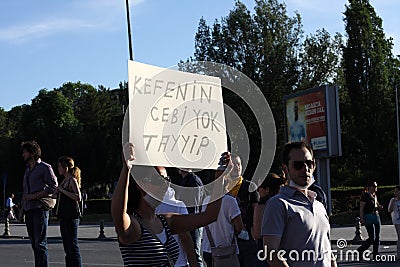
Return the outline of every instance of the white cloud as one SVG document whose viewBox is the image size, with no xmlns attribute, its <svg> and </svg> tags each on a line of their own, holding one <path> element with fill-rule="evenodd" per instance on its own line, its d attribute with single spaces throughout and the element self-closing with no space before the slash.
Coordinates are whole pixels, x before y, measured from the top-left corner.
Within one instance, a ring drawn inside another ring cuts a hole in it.
<svg viewBox="0 0 400 267">
<path fill-rule="evenodd" d="M 0 29 L 0 40 L 17 43 L 23 43 L 32 39 L 36 39 L 41 38 L 57 33 L 69 31 L 79 29 L 89 28 L 93 28 L 94 25 L 85 21 L 78 20 L 74 19 L 63 19 L 49 19 L 34 23 L 30 23 L 25 25 L 13 26 L 8 28 Z"/>
<path fill-rule="evenodd" d="M 115 30 L 121 24 L 116 20 L 125 20 L 125 1 L 107 0 L 76 0 L 61 5 L 56 12 L 48 11 L 44 8 L 41 14 L 37 14 L 39 19 L 34 19 L 21 21 L 15 20 L 8 26 L 0 27 L 0 42 L 10 42 L 16 44 L 26 43 L 30 41 L 44 38 L 52 35 L 69 32 L 75 32 L 92 30 L 111 31 Z M 130 0 L 130 8 L 145 2 L 145 0 Z"/>
</svg>

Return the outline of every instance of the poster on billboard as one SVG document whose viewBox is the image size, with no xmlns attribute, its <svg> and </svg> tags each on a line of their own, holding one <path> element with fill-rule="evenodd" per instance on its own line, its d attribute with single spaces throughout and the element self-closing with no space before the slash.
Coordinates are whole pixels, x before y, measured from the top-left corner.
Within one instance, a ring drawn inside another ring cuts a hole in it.
<svg viewBox="0 0 400 267">
<path fill-rule="evenodd" d="M 331 86 L 322 86 L 290 95 L 284 97 L 285 117 L 285 133 L 287 142 L 296 142 L 304 140 L 311 145 L 317 157 L 322 157 L 337 156 L 341 154 L 340 143 L 340 133 L 339 116 L 337 94 L 337 87 Z"/>
<path fill-rule="evenodd" d="M 219 156 L 227 150 L 227 141 L 221 82 L 220 78 L 211 76 L 189 73 L 170 69 L 166 69 L 129 60 L 128 64 L 129 112 L 129 141 L 135 145 L 136 158 L 135 164 L 139 165 L 205 169 L 217 169 Z"/>
</svg>

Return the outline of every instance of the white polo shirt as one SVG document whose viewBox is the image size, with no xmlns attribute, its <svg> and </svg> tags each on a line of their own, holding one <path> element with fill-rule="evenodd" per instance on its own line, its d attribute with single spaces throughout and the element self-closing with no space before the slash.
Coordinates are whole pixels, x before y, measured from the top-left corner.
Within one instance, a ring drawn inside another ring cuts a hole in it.
<svg viewBox="0 0 400 267">
<path fill-rule="evenodd" d="M 321 267 L 331 267 L 330 223 L 326 211 L 322 203 L 315 199 L 316 193 L 308 189 L 308 195 L 312 198 L 311 202 L 302 192 L 290 187 L 286 186 L 281 188 L 280 193 L 273 197 L 267 201 L 263 219 L 262 230 L 262 236 L 269 235 L 281 237 L 280 250 L 285 251 L 284 257 L 291 267 L 308 267 L 312 266 Z"/>
</svg>

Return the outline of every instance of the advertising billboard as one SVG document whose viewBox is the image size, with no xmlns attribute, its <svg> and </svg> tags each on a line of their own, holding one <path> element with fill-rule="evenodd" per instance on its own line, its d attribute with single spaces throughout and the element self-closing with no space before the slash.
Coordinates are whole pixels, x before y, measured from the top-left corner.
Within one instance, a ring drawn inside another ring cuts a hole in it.
<svg viewBox="0 0 400 267">
<path fill-rule="evenodd" d="M 316 157 L 324 157 L 337 156 L 341 155 L 340 136 L 339 110 L 338 103 L 338 91 L 336 86 L 322 86 L 315 88 L 302 91 L 298 93 L 292 94 L 284 97 L 285 117 L 285 133 L 287 142 L 296 142 L 304 140 L 312 146 Z"/>
</svg>

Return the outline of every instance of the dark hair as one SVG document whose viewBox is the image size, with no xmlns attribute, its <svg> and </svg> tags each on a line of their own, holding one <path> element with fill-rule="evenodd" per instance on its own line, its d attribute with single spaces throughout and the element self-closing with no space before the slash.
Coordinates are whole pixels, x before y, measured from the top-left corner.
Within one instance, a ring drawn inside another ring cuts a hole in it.
<svg viewBox="0 0 400 267">
<path fill-rule="evenodd" d="M 400 185 L 396 185 L 395 188 L 395 189 L 400 190 Z"/>
<path fill-rule="evenodd" d="M 282 163 L 288 165 L 289 161 L 289 156 L 290 152 L 294 149 L 299 149 L 306 148 L 310 153 L 313 159 L 314 159 L 314 156 L 313 151 L 309 144 L 308 144 L 304 141 L 300 141 L 302 142 L 290 142 L 285 144 L 283 148 L 283 150 L 281 156 Z"/>
<path fill-rule="evenodd" d="M 375 185 L 373 184 L 377 182 L 374 180 L 369 180 L 366 184 L 366 186 L 364 188 L 362 194 L 363 192 L 363 194 L 368 192 L 369 187 L 371 187 Z"/>
<path fill-rule="evenodd" d="M 71 157 L 65 156 L 63 156 L 58 159 L 58 163 L 60 163 L 62 167 L 67 168 L 67 170 L 77 181 L 79 187 L 81 187 L 81 171 L 78 167 L 74 165 L 74 161 Z"/>
<path fill-rule="evenodd" d="M 279 192 L 281 185 L 283 185 L 285 182 L 284 178 L 283 178 L 278 175 L 274 173 L 269 173 L 259 187 L 263 187 L 264 188 L 268 187 L 270 191 L 270 196 L 274 196 L 275 195 Z"/>
<path fill-rule="evenodd" d="M 156 176 L 157 178 L 161 177 L 156 168 L 156 167 L 149 166 L 145 166 L 133 165 L 131 171 L 129 175 L 128 199 L 127 208 L 127 213 L 131 215 L 134 211 L 138 209 L 142 193 L 141 194 L 141 189 L 137 182 L 147 178 Z M 134 176 L 135 178 L 132 177 Z"/>
<path fill-rule="evenodd" d="M 21 143 L 21 149 L 26 151 L 33 155 L 34 159 L 37 160 L 41 157 L 41 149 L 38 143 L 37 142 L 32 140 L 33 141 L 26 141 Z"/>
</svg>

